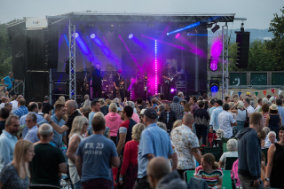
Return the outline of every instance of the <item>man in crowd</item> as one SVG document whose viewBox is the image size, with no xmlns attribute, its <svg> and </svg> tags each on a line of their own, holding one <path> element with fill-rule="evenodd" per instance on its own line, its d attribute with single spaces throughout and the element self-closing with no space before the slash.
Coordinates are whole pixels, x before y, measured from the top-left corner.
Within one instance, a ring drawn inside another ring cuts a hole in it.
<svg viewBox="0 0 284 189">
<path fill-rule="evenodd" d="M 230 109 L 229 104 L 224 104 L 223 107 L 223 111 L 219 114 L 218 118 L 218 122 L 220 126 L 220 130 L 221 128 L 224 132 L 224 138 L 228 139 L 232 137 L 233 133 L 233 131 L 232 126 L 236 126 L 237 124 L 236 120 L 233 117 L 232 113 L 227 111 Z"/>
<path fill-rule="evenodd" d="M 0 138 L 0 172 L 6 164 L 7 164 L 13 160 L 13 156 L 15 144 L 17 143 L 17 136 L 16 136 L 19 130 L 19 121 L 18 117 L 14 115 L 10 115 L 7 119 L 5 123 L 5 130 L 3 130 L 1 135 Z"/>
<path fill-rule="evenodd" d="M 13 114 L 17 115 L 20 119 L 23 115 L 24 115 L 28 113 L 28 108 L 26 106 L 26 100 L 24 98 L 20 98 L 18 102 L 18 109 L 13 112 Z"/>
<path fill-rule="evenodd" d="M 9 72 L 8 76 L 4 77 L 1 81 L 5 83 L 4 84 L 8 87 L 5 89 L 10 92 L 13 86 L 14 79 L 13 76 L 13 72 Z"/>
<path fill-rule="evenodd" d="M 144 130 L 141 135 L 138 152 L 138 176 L 137 181 L 134 188 L 137 189 L 146 189 L 151 187 L 147 181 L 147 167 L 149 160 L 154 157 L 159 156 L 163 157 L 167 159 L 171 158 L 173 165 L 173 169 L 176 169 L 177 163 L 177 159 L 176 155 L 173 151 L 170 139 L 168 133 L 164 130 L 158 127 L 156 122 L 158 117 L 157 112 L 153 109 L 147 109 L 144 114 L 143 119 L 143 123 L 147 126 Z"/>
<path fill-rule="evenodd" d="M 13 95 L 12 99 L 13 99 L 11 102 L 12 106 L 12 110 L 14 111 L 18 109 L 18 103 L 21 98 L 23 98 L 23 96 L 22 95 L 18 95 L 17 97 L 17 95 Z"/>
<path fill-rule="evenodd" d="M 170 107 L 173 112 L 175 112 L 176 118 L 178 119 L 182 119 L 184 111 L 184 107 L 180 104 L 180 100 L 178 96 L 176 96 L 173 98 L 173 102 L 171 103 Z"/>
<path fill-rule="evenodd" d="M 161 115 L 160 115 L 158 120 L 161 122 L 165 123 L 167 127 L 167 132 L 170 133 L 172 129 L 173 125 L 173 124 L 176 120 L 176 114 L 171 110 L 170 105 L 171 104 L 167 103 L 165 105 L 165 110 L 161 112 Z"/>
<path fill-rule="evenodd" d="M 243 101 L 245 108 L 247 111 L 249 115 L 253 113 L 254 113 L 255 110 L 254 109 L 251 105 L 250 103 L 250 99 L 249 98 L 245 98 Z"/>
<path fill-rule="evenodd" d="M 215 130 L 215 131 L 219 129 L 219 125 L 218 118 L 219 115 L 223 110 L 222 106 L 223 104 L 222 100 L 220 100 L 218 99 L 215 103 L 215 107 L 216 107 L 212 112 L 210 119 L 209 125 L 212 125 L 214 130 Z"/>
<path fill-rule="evenodd" d="M 89 121 L 89 125 L 88 130 L 91 131 L 92 127 L 92 120 L 95 114 L 96 113 L 100 111 L 100 102 L 97 100 L 93 100 L 91 103 L 91 107 L 92 111 L 89 113 L 88 117 Z"/>
<path fill-rule="evenodd" d="M 284 107 L 282 105 L 283 101 L 282 103 L 282 99 L 278 98 L 277 100 L 276 98 L 276 104 L 278 107 L 278 112 L 281 118 L 281 123 L 282 121 L 281 125 L 284 125 Z"/>
<path fill-rule="evenodd" d="M 117 148 L 117 152 L 119 155 L 121 154 L 124 147 L 125 143 L 131 140 L 132 140 L 132 127 L 137 123 L 131 118 L 133 113 L 133 108 L 129 106 L 125 106 L 122 113 L 122 119 L 124 120 L 121 124 L 119 130 L 118 141 Z"/>
<path fill-rule="evenodd" d="M 180 178 L 179 174 L 175 171 L 171 172 L 171 168 L 168 160 L 162 157 L 156 157 L 152 159 L 151 159 L 148 165 L 147 170 L 147 175 L 149 183 L 152 189 L 185 189 L 187 188 L 187 184 Z"/>
<path fill-rule="evenodd" d="M 45 118 L 49 123 L 53 128 L 54 130 L 60 134 L 65 133 L 63 132 L 67 131 L 67 135 L 68 137 L 70 132 L 72 128 L 73 119 L 74 120 L 76 116 L 80 116 L 81 115 L 77 110 L 78 105 L 77 105 L 76 101 L 72 100 L 68 100 L 65 104 L 65 108 L 68 116 L 68 118 L 67 122 L 63 125 L 61 126 L 56 123 L 58 121 L 53 121 L 50 116 L 51 115 L 45 114 L 44 118 Z M 68 146 L 68 139 L 66 143 Z"/>
<path fill-rule="evenodd" d="M 239 163 L 238 164 L 238 175 L 242 185 L 245 188 L 263 188 L 263 184 L 261 181 L 261 147 L 259 139 L 257 133 L 261 131 L 264 125 L 263 120 L 261 113 L 252 113 L 250 117 L 250 126 L 247 128 L 245 128 L 238 133 L 236 137 L 239 139 L 238 144 Z"/>
<path fill-rule="evenodd" d="M 50 114 L 52 109 L 54 108 L 52 106 L 49 102 L 49 98 L 50 97 L 46 96 L 45 95 L 44 100 L 42 104 L 43 108 L 42 109 L 43 114 Z"/>
<path fill-rule="evenodd" d="M 215 99 L 211 99 L 209 105 L 209 107 L 208 112 L 211 117 L 213 111 L 216 107 L 215 106 Z"/>
<path fill-rule="evenodd" d="M 210 118 L 208 111 L 205 108 L 205 104 L 203 100 L 200 100 L 198 103 L 199 109 L 195 110 L 194 115 L 195 124 L 195 128 L 196 134 L 199 140 L 202 139 L 202 144 L 205 145 L 207 144 L 208 126 Z"/>
<path fill-rule="evenodd" d="M 5 122 L 6 120 L 9 116 L 9 110 L 6 108 L 1 108 L 0 111 L 0 134 L 1 136 L 2 132 L 5 128 Z"/>
<path fill-rule="evenodd" d="M 262 98 L 259 98 L 257 101 L 258 104 L 257 105 L 255 109 L 255 112 L 261 112 L 262 110 Z"/>
<path fill-rule="evenodd" d="M 26 125 L 28 129 L 28 131 L 24 138 L 24 139 L 29 141 L 33 143 L 38 142 L 36 141 L 40 141 L 39 140 L 37 135 L 38 133 L 37 118 L 35 114 L 31 113 L 28 113 L 27 117 L 26 115 Z"/>
<path fill-rule="evenodd" d="M 114 142 L 104 136 L 105 126 L 105 121 L 104 117 L 99 116 L 95 116 L 92 121 L 92 123 L 94 134 L 87 138 L 81 142 L 78 148 L 77 153 L 76 165 L 78 173 L 81 178 L 83 188 L 100 188 L 109 189 L 113 188 L 112 180 L 112 175 L 111 166 L 118 167 L 120 163 Z"/>
<path fill-rule="evenodd" d="M 31 113 L 35 114 L 37 119 L 37 123 L 41 123 L 44 119 L 43 117 L 38 114 L 38 107 L 37 103 L 33 102 L 30 102 L 28 106 L 28 110 L 30 114 Z M 20 125 L 22 129 L 23 127 L 22 136 L 24 139 L 28 131 L 28 129 L 26 125 L 26 118 L 28 114 L 23 115 L 20 119 Z"/>
<path fill-rule="evenodd" d="M 64 122 L 63 118 L 66 112 L 65 108 L 63 104 L 56 104 L 55 107 L 55 114 L 51 116 L 51 121 L 60 127 L 63 127 L 61 126 L 65 125 L 65 120 Z M 59 148 L 60 149 L 62 145 L 63 134 L 59 133 L 58 132 L 54 130 L 53 132 L 54 132 L 53 138 L 51 142 L 55 144 L 55 146 Z M 67 144 L 67 139 L 64 140 L 65 144 Z M 68 137 L 67 135 L 66 137 Z"/>
<path fill-rule="evenodd" d="M 54 147 L 49 143 L 52 139 L 53 135 L 53 131 L 52 127 L 48 124 L 43 124 L 39 127 L 38 132 L 40 141 L 36 143 L 34 147 L 35 155 L 30 165 L 31 173 L 31 184 L 43 184 L 55 186 L 60 187 L 60 173 L 67 173 L 67 164 L 65 163 L 65 159 L 63 154 L 60 149 Z"/>
<path fill-rule="evenodd" d="M 194 122 L 194 119 L 192 114 L 185 114 L 183 117 L 183 124 L 180 126 L 175 128 L 171 133 L 172 144 L 176 150 L 176 151 L 178 158 L 178 162 L 177 169 L 181 176 L 182 178 L 184 173 L 184 172 L 188 170 L 194 170 L 196 165 L 196 159 L 200 164 L 201 162 L 201 154 L 199 148 L 199 142 L 197 137 L 192 131 L 192 126 Z"/>
</svg>

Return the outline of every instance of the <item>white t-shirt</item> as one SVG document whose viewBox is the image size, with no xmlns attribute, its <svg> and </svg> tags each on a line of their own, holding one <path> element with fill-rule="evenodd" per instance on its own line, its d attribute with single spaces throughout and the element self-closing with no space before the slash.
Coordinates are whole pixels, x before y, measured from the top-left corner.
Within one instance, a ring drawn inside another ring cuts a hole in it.
<svg viewBox="0 0 284 189">
<path fill-rule="evenodd" d="M 12 112 L 18 109 L 18 101 L 17 100 L 13 100 L 12 102 L 11 100 L 12 108 Z"/>
<path fill-rule="evenodd" d="M 220 158 L 219 162 L 220 160 L 220 162 L 224 162 L 224 160 L 228 157 L 238 157 L 238 152 L 236 151 L 232 151 L 228 152 L 224 152 Z"/>
<path fill-rule="evenodd" d="M 226 111 L 222 111 L 219 115 L 218 118 L 218 122 L 221 130 L 222 129 L 224 132 L 224 138 L 231 138 L 233 134 L 233 130 L 231 124 L 235 123 L 236 121 L 233 117 L 233 116 L 230 112 Z"/>
<path fill-rule="evenodd" d="M 248 114 L 251 114 L 255 112 L 254 108 L 250 105 L 245 109 L 248 111 Z"/>
</svg>

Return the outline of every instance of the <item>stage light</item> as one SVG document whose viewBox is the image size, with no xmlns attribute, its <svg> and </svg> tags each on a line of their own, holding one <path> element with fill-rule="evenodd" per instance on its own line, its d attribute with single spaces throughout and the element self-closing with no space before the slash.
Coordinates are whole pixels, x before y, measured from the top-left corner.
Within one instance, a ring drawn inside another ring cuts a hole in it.
<svg viewBox="0 0 284 189">
<path fill-rule="evenodd" d="M 179 33 L 178 32 L 175 36 L 176 40 L 177 39 L 179 38 L 181 34 Z"/>
<path fill-rule="evenodd" d="M 219 81 L 217 80 L 210 80 L 210 91 L 213 93 L 217 93 L 219 90 Z"/>
<path fill-rule="evenodd" d="M 155 58 L 155 62 L 154 60 L 155 67 L 154 72 L 155 70 L 155 78 L 154 83 L 155 81 L 154 89 L 154 93 L 157 94 L 158 94 L 158 42 L 156 39 L 154 44 Z"/>
<path fill-rule="evenodd" d="M 175 88 L 171 88 L 170 91 L 170 93 L 174 93 L 175 92 Z"/>
<path fill-rule="evenodd" d="M 220 26 L 216 24 L 211 30 L 214 34 L 220 27 Z"/>
<path fill-rule="evenodd" d="M 90 33 L 90 38 L 93 39 L 97 36 L 93 33 L 91 35 Z"/>
<path fill-rule="evenodd" d="M 79 33 L 76 32 L 71 35 L 75 38 L 79 37 Z"/>
<path fill-rule="evenodd" d="M 132 34 L 134 33 L 130 33 L 128 36 L 129 39 L 132 39 L 134 35 Z"/>
</svg>

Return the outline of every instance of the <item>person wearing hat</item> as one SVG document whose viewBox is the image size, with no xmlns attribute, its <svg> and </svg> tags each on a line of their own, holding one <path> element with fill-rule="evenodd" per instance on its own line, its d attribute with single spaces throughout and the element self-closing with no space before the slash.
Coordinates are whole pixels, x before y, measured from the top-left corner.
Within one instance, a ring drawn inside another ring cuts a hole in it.
<svg viewBox="0 0 284 189">
<path fill-rule="evenodd" d="M 276 104 L 272 104 L 269 108 L 269 115 L 266 120 L 266 124 L 270 129 L 270 130 L 275 132 L 277 136 L 276 136 L 278 140 L 279 127 L 281 126 L 281 118 L 279 114 L 278 113 L 278 108 Z"/>
<path fill-rule="evenodd" d="M 147 126 L 144 130 L 141 135 L 138 152 L 138 174 L 136 183 L 134 189 L 144 189 L 151 188 L 147 180 L 147 166 L 150 160 L 151 159 L 158 156 L 163 157 L 167 159 L 172 158 L 172 163 L 173 169 L 176 169 L 177 161 L 176 154 L 174 153 L 168 133 L 164 130 L 157 126 L 157 120 L 158 116 L 156 111 L 151 108 L 145 110 L 143 118 L 143 123 Z"/>
</svg>

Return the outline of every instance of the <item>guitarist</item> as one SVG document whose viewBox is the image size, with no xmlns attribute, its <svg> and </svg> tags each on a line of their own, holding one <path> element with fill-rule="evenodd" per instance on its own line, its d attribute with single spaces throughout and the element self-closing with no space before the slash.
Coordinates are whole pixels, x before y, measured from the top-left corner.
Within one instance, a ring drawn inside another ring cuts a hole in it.
<svg viewBox="0 0 284 189">
<path fill-rule="evenodd" d="M 176 69 L 169 64 L 167 64 L 164 69 L 162 73 L 163 82 L 162 85 L 162 95 L 163 93 L 166 99 L 171 99 L 170 89 L 173 87 L 174 89 L 175 87 L 175 79 L 177 75 L 177 73 Z"/>
<path fill-rule="evenodd" d="M 119 97 L 123 100 L 125 96 L 125 83 L 122 77 L 121 76 L 121 72 L 123 71 L 119 70 L 116 73 L 115 77 L 114 75 L 114 83 L 113 81 L 114 89 L 113 94 L 114 98 L 118 96 L 121 96 Z"/>
</svg>

